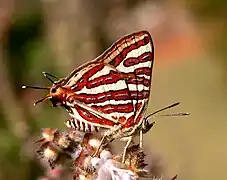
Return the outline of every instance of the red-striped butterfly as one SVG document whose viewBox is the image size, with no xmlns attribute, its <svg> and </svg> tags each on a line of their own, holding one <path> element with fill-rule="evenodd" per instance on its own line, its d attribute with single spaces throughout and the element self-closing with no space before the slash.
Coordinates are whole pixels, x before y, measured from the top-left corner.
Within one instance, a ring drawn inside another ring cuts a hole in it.
<svg viewBox="0 0 227 180">
<path fill-rule="evenodd" d="M 152 70 L 154 59 L 154 46 L 150 34 L 146 31 L 141 31 L 126 36 L 117 41 L 101 55 L 97 58 L 77 68 L 67 77 L 59 80 L 53 81 L 54 76 L 47 73 L 43 74 L 54 83 L 51 88 L 39 88 L 42 89 L 47 89 L 51 91 L 45 98 L 38 101 L 36 103 L 42 102 L 49 99 L 54 107 L 59 106 L 63 106 L 68 112 L 71 118 L 65 122 L 66 126 L 83 131 L 91 131 L 100 128 L 106 128 L 107 130 L 104 135 L 104 137 L 119 138 L 127 137 L 128 140 L 127 147 L 131 141 L 134 134 L 140 132 L 142 138 L 142 133 L 147 131 L 153 126 L 147 120 L 152 116 L 145 117 L 145 113 L 147 108 L 150 93 Z M 166 108 L 169 108 L 179 104 L 176 103 Z M 24 86 L 24 88 L 30 87 L 32 86 Z M 36 88 L 40 87 L 32 87 Z"/>
</svg>

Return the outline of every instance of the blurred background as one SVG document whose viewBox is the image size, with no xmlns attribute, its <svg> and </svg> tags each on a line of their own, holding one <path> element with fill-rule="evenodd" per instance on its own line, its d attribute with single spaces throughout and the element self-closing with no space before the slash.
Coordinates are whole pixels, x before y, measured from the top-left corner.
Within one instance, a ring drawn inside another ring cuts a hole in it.
<svg viewBox="0 0 227 180">
<path fill-rule="evenodd" d="M 37 179 L 42 174 L 42 170 L 36 160 L 32 144 L 35 137 L 39 135 L 40 128 L 47 127 L 64 129 L 63 122 L 68 118 L 67 113 L 59 108 L 53 109 L 49 103 L 45 103 L 33 108 L 33 102 L 43 97 L 46 92 L 31 90 L 21 90 L 22 84 L 48 86 L 52 85 L 41 75 L 43 71 L 49 72 L 59 77 L 63 77 L 79 65 L 84 63 L 98 56 L 115 41 L 124 35 L 139 30 L 147 30 L 151 33 L 155 47 L 155 60 L 150 100 L 148 109 L 149 113 L 177 101 L 181 102 L 181 106 L 168 111 L 173 112 L 191 112 L 190 117 L 157 118 L 155 126 L 150 132 L 145 135 L 145 144 L 149 152 L 157 155 L 157 163 L 162 164 L 169 175 L 179 174 L 179 180 L 204 180 L 223 179 L 227 178 L 226 168 L 227 164 L 227 145 L 226 141 L 227 133 L 227 116 L 226 112 L 227 102 L 227 30 L 227 1 L 217 0 L 123 0 L 33 0 L 0 0 L 0 151 L 0 180 L 30 180 Z"/>
</svg>

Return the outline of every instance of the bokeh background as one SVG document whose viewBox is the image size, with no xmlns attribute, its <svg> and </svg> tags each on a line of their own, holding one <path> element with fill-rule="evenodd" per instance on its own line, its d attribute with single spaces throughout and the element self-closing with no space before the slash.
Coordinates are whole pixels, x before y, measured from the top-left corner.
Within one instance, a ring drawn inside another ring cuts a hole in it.
<svg viewBox="0 0 227 180">
<path fill-rule="evenodd" d="M 79 65 L 96 57 L 123 35 L 139 30 L 148 30 L 153 37 L 155 48 L 155 60 L 152 84 L 152 93 L 149 104 L 148 112 L 152 112 L 159 108 L 163 107 L 177 101 L 181 102 L 181 106 L 171 110 L 169 112 L 191 112 L 190 117 L 157 118 L 155 127 L 145 137 L 145 143 L 150 152 L 158 155 L 159 159 L 158 163 L 164 164 L 168 174 L 179 174 L 179 180 L 202 180 L 227 179 L 226 169 L 227 165 L 227 145 L 226 141 L 227 133 L 227 63 L 226 59 L 227 55 L 227 1 L 220 0 L 109 0 L 8 0 L 0 0 L 0 180 L 31 180 L 36 179 L 42 174 L 42 170 L 36 160 L 32 146 L 33 140 L 39 133 L 41 127 L 64 128 L 63 124 L 68 114 L 59 108 L 53 109 L 49 103 L 44 103 L 36 107 L 32 105 L 34 101 L 44 96 L 46 92 L 31 90 L 21 90 L 21 85 L 26 84 L 33 85 L 50 86 L 50 83 L 43 78 L 41 71 L 49 72 L 59 77 L 63 77 Z"/>
</svg>

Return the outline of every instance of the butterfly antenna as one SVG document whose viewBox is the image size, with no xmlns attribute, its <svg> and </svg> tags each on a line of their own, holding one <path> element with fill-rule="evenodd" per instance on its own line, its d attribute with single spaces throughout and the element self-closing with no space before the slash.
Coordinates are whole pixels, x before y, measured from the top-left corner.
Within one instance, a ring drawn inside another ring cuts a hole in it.
<svg viewBox="0 0 227 180">
<path fill-rule="evenodd" d="M 178 176 L 179 175 L 176 175 L 169 180 L 176 180 Z"/>
<path fill-rule="evenodd" d="M 45 72 L 42 73 L 45 74 L 57 80 L 58 80 L 60 79 L 55 76 L 49 73 Z"/>
<path fill-rule="evenodd" d="M 172 114 L 168 114 L 158 115 L 161 116 L 186 116 L 191 114 L 189 113 L 174 113 Z"/>
<path fill-rule="evenodd" d="M 51 77 L 56 79 L 57 81 L 58 79 L 58 78 L 46 72 L 42 72 L 43 76 L 47 78 L 51 83 L 56 84 L 55 81 L 50 78 Z"/>
<path fill-rule="evenodd" d="M 177 113 L 171 114 L 157 115 L 156 114 L 163 111 L 174 107 L 179 105 L 180 103 L 181 102 L 176 102 L 178 103 L 175 103 L 163 108 L 156 111 L 147 116 L 146 119 L 147 120 L 153 117 L 158 116 L 182 116 L 191 115 L 188 113 Z"/>
<path fill-rule="evenodd" d="M 175 103 L 163 108 L 156 111 L 147 116 L 146 119 L 147 119 L 156 114 L 167 109 L 169 109 L 179 105 L 180 103 L 181 102 L 176 102 L 178 103 Z"/>
<path fill-rule="evenodd" d="M 46 87 L 32 86 L 23 85 L 21 88 L 24 89 L 30 88 L 31 89 L 35 89 L 44 90 L 48 90 L 49 92 L 50 88 Z"/>
</svg>

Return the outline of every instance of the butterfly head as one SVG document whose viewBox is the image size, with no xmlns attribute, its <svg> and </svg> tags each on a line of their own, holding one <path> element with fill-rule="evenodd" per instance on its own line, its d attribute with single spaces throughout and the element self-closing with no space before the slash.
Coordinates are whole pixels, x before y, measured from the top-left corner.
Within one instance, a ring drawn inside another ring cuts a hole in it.
<svg viewBox="0 0 227 180">
<path fill-rule="evenodd" d="M 65 104 L 67 95 L 67 89 L 65 89 L 65 88 L 61 86 L 61 84 L 56 83 L 55 85 L 54 83 L 50 89 L 49 93 L 46 97 L 48 98 L 46 99 L 49 99 L 52 104 L 53 107 L 62 106 Z"/>
<path fill-rule="evenodd" d="M 53 107 L 63 106 L 64 107 L 67 109 L 66 102 L 67 101 L 66 99 L 68 95 L 69 91 L 64 85 L 65 83 L 65 79 L 55 80 L 57 81 L 52 80 L 50 77 L 55 77 L 47 73 L 43 73 L 45 77 L 53 83 L 52 86 L 53 87 L 46 87 L 28 86 L 22 86 L 23 89 L 28 88 L 36 89 L 40 89 L 49 91 L 49 93 L 43 98 L 35 102 L 34 105 L 36 105 L 47 100 L 50 100 L 51 104 L 52 102 Z"/>
</svg>

